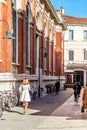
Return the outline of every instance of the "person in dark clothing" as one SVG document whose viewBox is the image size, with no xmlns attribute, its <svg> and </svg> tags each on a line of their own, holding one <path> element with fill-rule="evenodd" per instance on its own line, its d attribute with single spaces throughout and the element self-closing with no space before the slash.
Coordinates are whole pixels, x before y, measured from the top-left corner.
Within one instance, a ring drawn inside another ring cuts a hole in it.
<svg viewBox="0 0 87 130">
<path fill-rule="evenodd" d="M 55 83 L 55 87 L 56 91 L 55 89 L 56 93 L 57 94 L 58 94 L 60 89 L 60 81 L 59 80 Z"/>
<path fill-rule="evenodd" d="M 80 95 L 81 87 L 78 81 L 74 86 L 73 88 L 74 90 L 74 98 L 77 103 L 78 101 L 78 99 Z"/>
</svg>

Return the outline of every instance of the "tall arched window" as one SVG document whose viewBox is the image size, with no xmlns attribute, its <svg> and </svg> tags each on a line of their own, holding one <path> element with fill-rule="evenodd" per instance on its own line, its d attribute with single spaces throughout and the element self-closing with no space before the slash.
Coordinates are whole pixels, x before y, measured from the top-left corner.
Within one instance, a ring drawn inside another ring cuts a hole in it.
<svg viewBox="0 0 87 130">
<path fill-rule="evenodd" d="M 28 61 L 29 57 L 29 43 L 28 45 L 29 41 L 29 37 L 28 39 L 29 33 L 29 15 L 28 11 L 29 13 L 28 6 L 27 4 L 26 7 L 26 65 L 29 65 L 29 59 Z"/>
<path fill-rule="evenodd" d="M 39 30 L 43 29 L 42 28 L 41 23 L 41 19 L 40 14 L 41 13 L 37 12 L 36 17 L 36 25 Z"/>
<path fill-rule="evenodd" d="M 29 66 L 30 66 L 30 22 L 32 22 L 32 15 L 31 10 L 29 4 L 27 4 L 26 7 L 26 65 Z"/>
<path fill-rule="evenodd" d="M 51 44 L 52 38 L 52 30 L 50 26 L 49 31 L 49 37 L 50 41 L 49 46 L 49 67 L 50 73 L 52 71 L 51 67 L 52 63 L 52 42 Z"/>
<path fill-rule="evenodd" d="M 47 28 L 48 30 L 47 25 L 47 20 L 44 24 L 44 35 L 46 38 L 48 34 L 47 33 Z"/>
<path fill-rule="evenodd" d="M 51 42 L 52 40 L 52 29 L 50 27 L 49 32 L 49 36 Z"/>
<path fill-rule="evenodd" d="M 45 21 L 44 26 L 44 48 L 46 48 L 46 43 L 47 31 L 47 23 Z M 46 60 L 48 59 L 44 58 L 44 69 L 46 72 L 47 67 L 46 69 Z M 46 51 L 45 49 L 44 51 Z"/>
<path fill-rule="evenodd" d="M 17 62 L 17 57 L 16 54 L 17 56 L 17 51 L 16 38 L 16 33 L 17 29 L 16 26 L 17 28 L 16 23 L 16 17 L 17 19 L 16 14 L 16 0 L 11 1 L 13 2 L 12 14 L 13 22 L 13 28 L 15 40 L 14 38 L 13 43 L 13 55 L 12 62 L 15 63 Z"/>
</svg>

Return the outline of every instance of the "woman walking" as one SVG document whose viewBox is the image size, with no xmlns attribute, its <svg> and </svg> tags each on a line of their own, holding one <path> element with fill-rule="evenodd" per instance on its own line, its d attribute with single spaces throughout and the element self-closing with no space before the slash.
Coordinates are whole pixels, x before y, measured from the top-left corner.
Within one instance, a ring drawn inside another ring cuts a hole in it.
<svg viewBox="0 0 87 130">
<path fill-rule="evenodd" d="M 28 79 L 29 78 L 25 78 L 19 88 L 19 93 L 21 94 L 20 101 L 23 102 L 23 108 L 24 112 L 23 112 L 25 115 L 29 104 L 30 101 L 31 103 L 30 90 L 31 92 L 30 83 Z"/>
</svg>

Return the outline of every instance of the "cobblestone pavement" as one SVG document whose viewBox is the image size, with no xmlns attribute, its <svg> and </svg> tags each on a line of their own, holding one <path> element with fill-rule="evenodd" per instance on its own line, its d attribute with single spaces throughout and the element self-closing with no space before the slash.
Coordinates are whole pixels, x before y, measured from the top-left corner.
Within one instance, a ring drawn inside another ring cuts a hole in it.
<svg viewBox="0 0 87 130">
<path fill-rule="evenodd" d="M 23 115 L 23 110 L 21 106 L 18 106 L 11 109 L 11 111 L 4 111 L 2 118 L 0 120 L 0 130 L 87 130 L 87 113 L 81 113 L 80 110 L 80 98 L 78 103 L 75 103 L 74 101 L 73 94 L 72 96 L 73 91 L 72 89 L 68 89 L 65 91 L 60 91 L 58 95 L 54 94 L 47 95 L 45 96 L 32 101 L 32 102 L 29 106 L 29 108 L 27 114 L 28 115 Z"/>
</svg>

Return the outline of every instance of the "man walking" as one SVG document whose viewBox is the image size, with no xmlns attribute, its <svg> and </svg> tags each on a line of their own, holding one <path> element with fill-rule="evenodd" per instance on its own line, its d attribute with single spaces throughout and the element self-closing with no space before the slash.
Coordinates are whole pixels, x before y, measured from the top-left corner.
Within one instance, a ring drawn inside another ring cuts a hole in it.
<svg viewBox="0 0 87 130">
<path fill-rule="evenodd" d="M 80 95 L 81 87 L 78 81 L 77 84 L 76 82 L 73 88 L 74 90 L 74 98 L 77 103 L 78 101 L 78 99 Z"/>
</svg>

